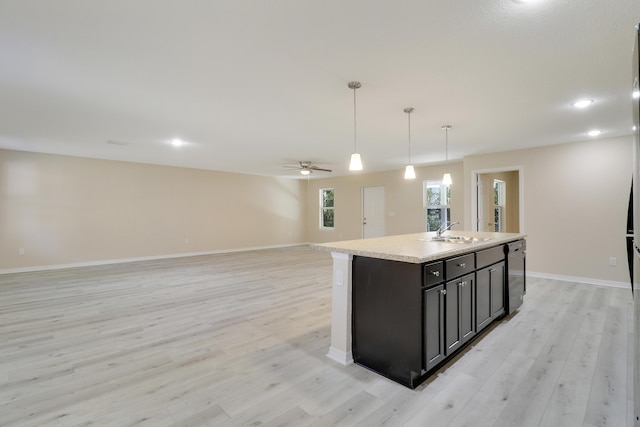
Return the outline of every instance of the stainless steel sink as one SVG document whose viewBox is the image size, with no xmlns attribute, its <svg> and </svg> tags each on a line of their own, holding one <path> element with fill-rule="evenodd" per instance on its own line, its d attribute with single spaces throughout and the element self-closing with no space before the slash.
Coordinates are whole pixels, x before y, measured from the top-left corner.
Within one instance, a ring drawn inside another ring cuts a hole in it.
<svg viewBox="0 0 640 427">
<path fill-rule="evenodd" d="M 492 238 L 483 238 L 463 236 L 443 236 L 439 238 L 435 237 L 424 241 L 444 242 L 449 243 L 470 244 L 486 242 L 492 240 Z"/>
</svg>

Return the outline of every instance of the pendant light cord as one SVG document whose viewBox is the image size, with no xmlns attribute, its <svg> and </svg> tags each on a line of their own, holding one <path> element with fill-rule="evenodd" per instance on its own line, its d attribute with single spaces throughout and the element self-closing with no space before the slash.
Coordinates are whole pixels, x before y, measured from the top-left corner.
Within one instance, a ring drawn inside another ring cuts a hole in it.
<svg viewBox="0 0 640 427">
<path fill-rule="evenodd" d="M 443 125 L 442 128 L 443 129 L 445 130 L 445 162 L 449 161 L 448 160 L 448 132 L 451 127 L 451 125 Z"/>
<path fill-rule="evenodd" d="M 356 123 L 356 88 L 353 88 L 354 103 L 354 107 L 353 112 L 354 110 L 354 153 L 357 153 L 357 142 Z"/>
<path fill-rule="evenodd" d="M 357 118 L 356 111 L 356 90 L 361 87 L 361 83 L 357 81 L 350 81 L 352 82 L 348 82 L 347 86 L 351 89 L 353 90 L 353 102 L 354 106 L 353 111 L 354 121 L 353 119 L 354 127 L 354 154 L 357 153 L 357 145 L 356 116 Z"/>
<path fill-rule="evenodd" d="M 408 111 L 408 149 L 409 165 L 411 165 L 411 125 L 410 123 L 411 111 Z"/>
<path fill-rule="evenodd" d="M 451 127 L 451 125 L 443 125 L 442 128 L 445 132 L 445 163 L 448 163 L 448 132 Z M 443 184 L 448 186 L 452 185 L 452 181 L 450 173 L 446 172 L 445 172 L 443 176 L 442 182 Z"/>
</svg>

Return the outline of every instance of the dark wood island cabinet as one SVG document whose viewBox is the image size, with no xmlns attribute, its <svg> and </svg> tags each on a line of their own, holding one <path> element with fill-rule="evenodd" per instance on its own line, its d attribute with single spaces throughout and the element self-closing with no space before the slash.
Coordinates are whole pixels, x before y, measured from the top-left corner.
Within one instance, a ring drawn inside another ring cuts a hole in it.
<svg viewBox="0 0 640 427">
<path fill-rule="evenodd" d="M 426 263 L 418 264 L 360 256 L 353 256 L 352 314 L 353 360 L 357 363 L 411 388 L 415 388 L 433 371 L 466 345 L 475 336 L 492 322 L 505 314 L 505 291 L 508 277 L 505 270 L 505 255 L 504 243 L 490 248 L 474 251 L 470 244 L 469 253 Z"/>
<path fill-rule="evenodd" d="M 493 322 L 512 312 L 521 304 L 525 288 L 524 261 L 525 235 L 516 233 L 490 233 L 462 231 L 463 236 L 446 236 L 442 239 L 434 239 L 434 232 L 318 244 L 314 248 L 331 252 L 333 259 L 333 277 L 331 345 L 327 357 L 345 365 L 354 362 L 413 389 L 466 346 Z M 515 258 L 510 247 L 520 248 Z M 509 287 L 510 277 L 518 284 Z"/>
</svg>

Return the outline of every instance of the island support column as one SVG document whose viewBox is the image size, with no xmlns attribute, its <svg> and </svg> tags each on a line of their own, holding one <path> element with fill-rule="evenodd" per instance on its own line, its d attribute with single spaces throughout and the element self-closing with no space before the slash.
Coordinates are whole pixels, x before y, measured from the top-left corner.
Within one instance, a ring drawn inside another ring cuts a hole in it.
<svg viewBox="0 0 640 427">
<path fill-rule="evenodd" d="M 333 264 L 332 301 L 331 336 L 331 345 L 327 356 L 332 359 L 344 365 L 353 364 L 352 345 L 352 262 L 353 256 L 350 254 L 332 252 Z"/>
</svg>

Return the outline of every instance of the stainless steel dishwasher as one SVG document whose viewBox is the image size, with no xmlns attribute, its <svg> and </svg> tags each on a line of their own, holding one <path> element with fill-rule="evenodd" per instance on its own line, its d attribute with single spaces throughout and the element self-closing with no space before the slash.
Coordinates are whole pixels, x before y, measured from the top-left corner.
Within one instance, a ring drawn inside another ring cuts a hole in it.
<svg viewBox="0 0 640 427">
<path fill-rule="evenodd" d="M 508 272 L 507 276 L 508 278 L 506 284 L 507 288 L 505 293 L 506 297 L 505 306 L 507 314 L 514 312 L 517 308 L 521 306 L 523 301 L 523 297 L 526 293 L 526 240 L 519 240 L 505 245 L 505 250 L 507 263 L 506 267 Z"/>
</svg>

